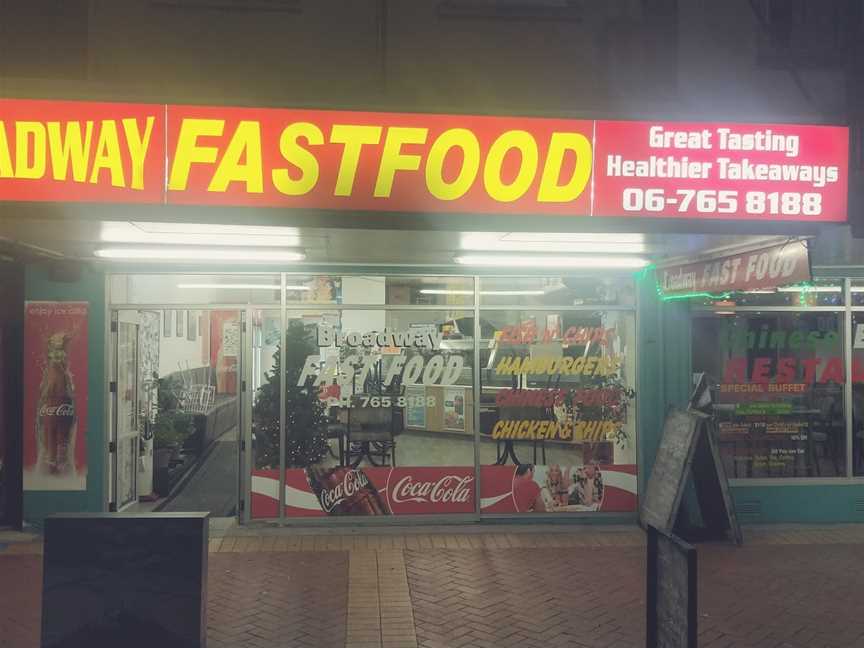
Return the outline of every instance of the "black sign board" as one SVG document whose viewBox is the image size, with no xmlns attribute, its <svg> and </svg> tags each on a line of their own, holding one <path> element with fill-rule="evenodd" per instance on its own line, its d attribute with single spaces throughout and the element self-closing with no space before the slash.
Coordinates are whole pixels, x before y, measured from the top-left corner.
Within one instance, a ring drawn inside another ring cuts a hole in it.
<svg viewBox="0 0 864 648">
<path fill-rule="evenodd" d="M 647 553 L 646 648 L 697 648 L 697 553 L 695 548 L 673 535 L 668 535 L 649 525 L 647 529 L 648 534 Z"/>
<path fill-rule="evenodd" d="M 694 410 L 683 411 L 672 407 L 667 415 L 659 448 L 641 507 L 640 516 L 643 525 L 650 525 L 669 534 L 675 531 L 686 486 L 691 480 L 695 487 L 701 515 L 705 525 L 704 538 L 722 537 L 729 533 L 736 544 L 741 544 L 742 538 L 724 469 L 720 459 L 711 417 Z"/>
<path fill-rule="evenodd" d="M 41 647 L 46 648 L 69 648 L 106 646 L 128 648 L 200 648 L 206 645 L 206 585 L 208 558 L 208 513 L 159 513 L 155 514 L 67 514 L 51 516 L 45 520 Z"/>
</svg>

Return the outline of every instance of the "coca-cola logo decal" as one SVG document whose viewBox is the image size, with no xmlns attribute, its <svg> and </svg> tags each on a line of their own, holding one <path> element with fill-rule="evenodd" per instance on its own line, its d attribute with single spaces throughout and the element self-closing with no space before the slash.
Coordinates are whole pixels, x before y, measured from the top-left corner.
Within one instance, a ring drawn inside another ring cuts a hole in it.
<svg viewBox="0 0 864 648">
<path fill-rule="evenodd" d="M 55 416 L 72 417 L 75 413 L 74 404 L 70 403 L 64 403 L 56 406 L 50 406 L 44 405 L 39 410 L 39 416 Z"/>
<path fill-rule="evenodd" d="M 391 500 L 396 503 L 412 502 L 417 503 L 467 503 L 471 501 L 473 477 L 469 476 L 445 475 L 435 481 L 428 480 L 424 481 L 416 480 L 408 473 L 397 482 L 390 493 Z"/>
<path fill-rule="evenodd" d="M 320 498 L 322 508 L 328 513 L 345 500 L 350 498 L 358 492 L 369 485 L 369 480 L 362 471 L 352 470 L 345 473 L 342 482 L 331 489 L 323 489 Z"/>
</svg>

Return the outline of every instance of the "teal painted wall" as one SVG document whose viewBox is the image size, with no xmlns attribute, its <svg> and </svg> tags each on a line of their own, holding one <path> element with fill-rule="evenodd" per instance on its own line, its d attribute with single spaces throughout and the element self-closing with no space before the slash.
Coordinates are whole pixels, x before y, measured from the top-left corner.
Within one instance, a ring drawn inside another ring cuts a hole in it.
<svg viewBox="0 0 864 648">
<path fill-rule="evenodd" d="M 103 273 L 85 268 L 78 282 L 58 282 L 50 280 L 46 267 L 39 265 L 28 265 L 25 275 L 25 299 L 35 301 L 85 301 L 89 302 L 88 337 L 89 350 L 87 455 L 88 461 L 87 490 L 78 492 L 60 491 L 25 491 L 23 495 L 24 518 L 28 523 L 38 525 L 47 515 L 57 512 L 103 512 L 105 499 L 105 451 L 107 447 L 107 427 L 105 417 L 105 388 L 104 381 L 105 353 L 105 277 Z"/>
<path fill-rule="evenodd" d="M 639 438 L 638 458 L 639 468 L 638 490 L 642 494 L 652 469 L 659 443 L 666 411 L 670 405 L 686 406 L 690 390 L 690 315 L 686 304 L 678 302 L 661 302 L 657 294 L 655 272 L 649 271 L 637 277 L 638 309 L 637 319 L 638 337 L 637 343 L 638 361 L 637 421 Z"/>
<path fill-rule="evenodd" d="M 864 522 L 864 484 L 810 485 L 783 486 L 735 486 L 732 491 L 738 516 L 742 524 L 753 523 L 815 523 Z M 754 503 L 759 512 L 751 512 L 754 508 Z M 862 506 L 856 506 L 856 501 L 861 502 Z"/>
</svg>

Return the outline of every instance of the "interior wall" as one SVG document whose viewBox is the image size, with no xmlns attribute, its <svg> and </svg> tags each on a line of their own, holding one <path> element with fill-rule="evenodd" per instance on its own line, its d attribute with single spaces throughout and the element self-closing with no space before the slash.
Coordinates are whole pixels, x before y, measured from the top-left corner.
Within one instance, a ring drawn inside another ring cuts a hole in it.
<svg viewBox="0 0 864 648">
<path fill-rule="evenodd" d="M 202 332 L 199 322 L 201 311 L 171 310 L 167 324 L 171 325 L 166 328 L 165 311 L 159 311 L 162 326 L 160 340 L 159 372 L 160 378 L 186 369 L 192 369 L 209 366 L 209 351 L 202 350 Z M 176 318 L 178 313 L 183 313 L 183 320 L 182 335 L 177 336 Z M 194 320 L 194 339 L 189 340 L 187 318 L 191 316 Z"/>
</svg>

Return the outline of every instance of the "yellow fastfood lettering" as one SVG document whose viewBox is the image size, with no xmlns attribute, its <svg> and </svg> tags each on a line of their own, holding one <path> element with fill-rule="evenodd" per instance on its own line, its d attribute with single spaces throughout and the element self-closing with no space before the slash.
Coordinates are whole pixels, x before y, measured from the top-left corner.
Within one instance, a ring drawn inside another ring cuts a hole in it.
<svg viewBox="0 0 864 648">
<path fill-rule="evenodd" d="M 560 373 L 565 374 L 570 374 L 573 362 L 573 358 L 569 356 L 565 356 L 561 358 L 559 363 Z"/>
<path fill-rule="evenodd" d="M 117 129 L 115 120 L 102 120 L 89 181 L 92 185 L 98 183 L 102 169 L 106 169 L 110 172 L 111 185 L 117 187 L 125 187 L 125 179 Z"/>
<path fill-rule="evenodd" d="M 16 146 L 15 177 L 21 179 L 37 179 L 44 176 L 46 168 L 46 132 L 45 127 L 41 122 L 20 121 L 16 123 Z M 31 149 L 33 154 L 33 160 L 31 165 L 29 158 Z M 32 135 L 32 150 L 29 144 Z"/>
<path fill-rule="evenodd" d="M 66 122 L 65 134 L 61 133 L 60 122 L 47 122 L 47 138 L 52 164 L 52 175 L 54 180 L 67 180 L 70 163 L 71 162 L 73 180 L 77 182 L 85 182 L 87 178 L 87 166 L 92 141 L 93 121 L 87 121 L 82 138 L 81 122 Z"/>
<path fill-rule="evenodd" d="M 571 372 L 573 374 L 578 375 L 582 374 L 583 369 L 585 362 L 584 355 L 574 359 Z"/>
<path fill-rule="evenodd" d="M 14 176 L 13 171 L 4 122 L 0 119 L 0 178 L 9 178 Z"/>
<path fill-rule="evenodd" d="M 246 193 L 263 193 L 263 179 L 260 122 L 256 121 L 242 120 L 238 125 L 226 151 L 208 187 L 209 192 L 224 192 L 231 182 L 243 182 L 246 186 Z M 245 158 L 245 163 L 240 162 Z"/>
<path fill-rule="evenodd" d="M 397 170 L 415 171 L 419 169 L 422 156 L 415 154 L 405 154 L 400 151 L 404 144 L 425 144 L 428 132 L 428 128 L 400 127 L 390 127 L 387 133 L 373 195 L 377 198 L 390 196 L 395 174 Z"/>
<path fill-rule="evenodd" d="M 513 202 L 525 194 L 530 187 L 537 172 L 538 160 L 538 150 L 536 142 L 531 134 L 525 131 L 517 130 L 511 130 L 500 135 L 490 147 L 484 168 L 484 186 L 490 197 L 499 202 Z M 509 150 L 517 147 L 521 153 L 519 172 L 511 184 L 505 185 L 501 179 L 501 170 L 505 156 Z"/>
<path fill-rule="evenodd" d="M 516 432 L 516 437 L 521 439 L 526 437 L 529 424 L 529 421 L 523 420 L 519 422 L 518 428 Z"/>
<path fill-rule="evenodd" d="M 212 164 L 217 160 L 218 148 L 210 146 L 198 146 L 198 137 L 214 137 L 223 135 L 225 120 L 203 119 L 182 119 L 176 147 L 174 160 L 169 178 L 168 190 L 183 190 L 187 188 L 190 169 L 193 163 Z"/>
<path fill-rule="evenodd" d="M 585 375 L 591 375 L 594 373 L 597 359 L 597 356 L 588 356 L 584 361 L 584 365 L 582 373 Z"/>
<path fill-rule="evenodd" d="M 323 144 L 323 133 L 316 125 L 306 122 L 297 122 L 285 128 L 280 137 L 280 152 L 285 160 L 299 168 L 301 172 L 300 178 L 296 180 L 292 179 L 287 169 L 273 169 L 272 174 L 272 181 L 277 190 L 282 194 L 296 196 L 303 195 L 314 189 L 319 177 L 319 163 L 315 156 L 309 151 L 299 145 L 298 139 L 304 138 L 309 145 L 317 146 Z"/>
<path fill-rule="evenodd" d="M 137 119 L 123 119 L 122 121 L 131 160 L 131 169 L 132 173 L 131 184 L 131 189 L 143 190 L 144 163 L 149 145 L 155 118 L 151 116 L 146 118 L 144 132 L 143 136 L 139 133 L 138 128 Z"/>
<path fill-rule="evenodd" d="M 590 177 L 592 165 L 592 157 L 591 142 L 581 133 L 565 133 L 555 132 L 552 136 L 538 191 L 538 202 L 556 202 L 565 203 L 575 200 L 584 190 Z M 559 177 L 565 154 L 568 150 L 576 153 L 576 162 L 573 174 L 569 181 L 563 185 L 558 184 Z"/>
<path fill-rule="evenodd" d="M 470 130 L 457 128 L 444 131 L 435 141 L 429 151 L 425 169 L 426 185 L 431 195 L 438 199 L 447 201 L 457 199 L 463 196 L 474 182 L 479 171 L 480 159 L 480 147 L 476 136 Z M 461 148 L 463 155 L 463 162 L 458 175 L 452 182 L 445 181 L 443 177 L 443 164 L 448 152 L 455 147 Z"/>
<path fill-rule="evenodd" d="M 334 192 L 334 196 L 350 196 L 352 192 L 362 147 L 367 144 L 379 144 L 382 128 L 378 126 L 363 126 L 334 124 L 331 130 L 330 143 L 340 143 L 344 145 Z"/>
</svg>

